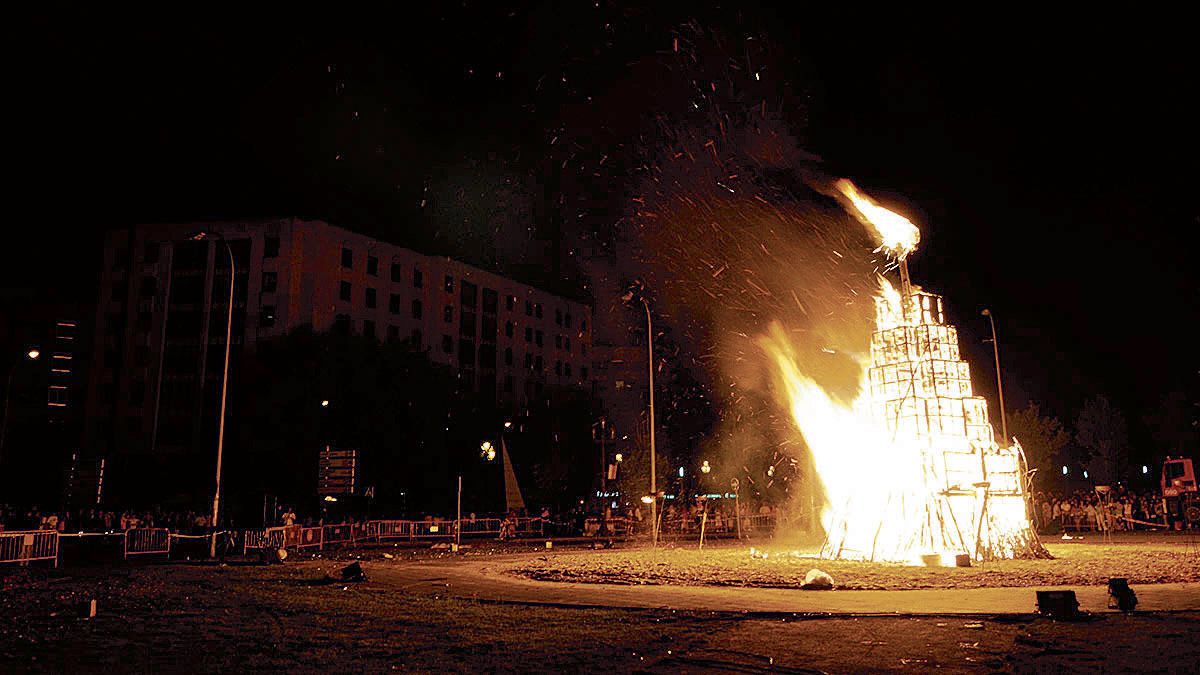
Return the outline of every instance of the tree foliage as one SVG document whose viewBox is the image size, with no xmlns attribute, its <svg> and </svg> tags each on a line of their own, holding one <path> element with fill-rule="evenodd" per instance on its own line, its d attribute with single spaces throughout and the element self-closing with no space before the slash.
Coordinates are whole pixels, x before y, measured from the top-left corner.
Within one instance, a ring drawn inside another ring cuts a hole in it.
<svg viewBox="0 0 1200 675">
<path fill-rule="evenodd" d="M 1089 452 L 1092 478 L 1098 483 L 1111 483 L 1119 479 L 1127 459 L 1128 441 L 1128 433 L 1126 420 L 1122 412 L 1111 404 L 1108 398 L 1102 395 L 1097 395 L 1085 401 L 1076 423 L 1076 438 L 1079 444 Z"/>
<path fill-rule="evenodd" d="M 1062 458 L 1063 451 L 1071 439 L 1070 434 L 1066 431 L 1058 418 L 1042 414 L 1039 405 L 1035 402 L 1030 402 L 1025 408 L 1010 412 L 1008 418 L 1008 427 L 1011 435 L 1019 441 L 1024 450 L 1029 467 L 1038 469 L 1044 474 L 1050 474 Z"/>
</svg>

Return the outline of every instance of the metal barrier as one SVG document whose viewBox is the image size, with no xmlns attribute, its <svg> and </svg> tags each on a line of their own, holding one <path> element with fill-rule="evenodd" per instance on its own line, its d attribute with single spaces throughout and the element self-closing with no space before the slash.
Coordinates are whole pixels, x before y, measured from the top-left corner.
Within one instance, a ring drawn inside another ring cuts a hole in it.
<svg viewBox="0 0 1200 675">
<path fill-rule="evenodd" d="M 541 536 L 543 533 L 543 520 L 540 518 L 518 518 L 516 521 L 515 533 L 519 536 L 523 535 L 532 536 Z"/>
<path fill-rule="evenodd" d="M 322 539 L 323 545 L 329 545 L 349 543 L 354 543 L 356 539 L 355 524 L 346 523 L 335 525 L 325 525 L 322 529 Z"/>
<path fill-rule="evenodd" d="M 47 560 L 53 560 L 56 568 L 58 564 L 59 536 L 56 530 L 35 530 L 33 531 L 0 531 L 0 564 L 7 563 L 18 563 L 24 565 L 34 561 Z"/>
<path fill-rule="evenodd" d="M 377 520 L 367 522 L 367 537 L 373 539 L 377 542 L 390 539 L 412 539 L 412 521 L 388 520 Z"/>
<path fill-rule="evenodd" d="M 448 521 L 437 520 L 433 521 L 411 521 L 411 537 L 415 539 L 418 538 L 434 538 L 453 537 L 454 533 L 454 521 Z"/>
<path fill-rule="evenodd" d="M 492 535 L 500 533 L 501 519 L 495 518 L 483 518 L 485 519 L 464 520 L 460 522 L 461 532 L 462 536 L 475 535 Z"/>
<path fill-rule="evenodd" d="M 124 534 L 124 556 L 127 560 L 130 555 L 165 554 L 169 556 L 171 535 L 170 531 L 165 528 L 138 528 L 126 530 Z"/>
<path fill-rule="evenodd" d="M 323 546 L 323 539 L 324 527 L 320 526 L 314 527 L 303 527 L 298 530 L 299 540 L 295 545 L 297 549 L 316 547 L 320 550 Z"/>
</svg>

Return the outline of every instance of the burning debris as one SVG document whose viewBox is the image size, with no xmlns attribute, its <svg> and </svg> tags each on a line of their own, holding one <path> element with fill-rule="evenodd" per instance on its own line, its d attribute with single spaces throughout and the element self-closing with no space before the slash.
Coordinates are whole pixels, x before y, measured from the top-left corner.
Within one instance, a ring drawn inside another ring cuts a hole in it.
<svg viewBox="0 0 1200 675">
<path fill-rule="evenodd" d="M 874 229 L 884 250 L 898 261 L 901 285 L 899 292 L 881 276 L 869 357 L 859 357 L 861 374 L 857 398 L 847 403 L 830 394 L 802 369 L 791 339 L 777 323 L 760 343 L 776 365 L 794 421 L 808 444 L 826 499 L 821 519 L 826 534 L 822 557 L 954 565 L 956 556 L 964 553 L 977 560 L 1048 556 L 1030 525 L 1026 509 L 1025 470 L 1022 451 L 1018 443 L 1002 446 L 995 440 L 984 398 L 973 394 L 968 364 L 960 358 L 957 330 L 945 323 L 942 299 L 911 285 L 905 259 L 919 241 L 919 231 L 908 220 L 879 206 L 843 179 L 836 186 L 860 219 Z"/>
</svg>

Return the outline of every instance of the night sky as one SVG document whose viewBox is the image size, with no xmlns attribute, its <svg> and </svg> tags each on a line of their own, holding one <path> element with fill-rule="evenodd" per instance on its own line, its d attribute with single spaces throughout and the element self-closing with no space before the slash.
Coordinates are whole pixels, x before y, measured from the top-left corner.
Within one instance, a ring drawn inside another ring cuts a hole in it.
<svg viewBox="0 0 1200 675">
<path fill-rule="evenodd" d="M 1180 19 L 983 17 L 969 19 L 863 16 L 753 7 L 643 10 L 591 2 L 514 7 L 492 3 L 455 3 L 395 16 L 335 15 L 186 18 L 103 14 L 37 16 L 20 22 L 8 47 L 8 163 L 16 173 L 2 268 L 6 315 L 32 294 L 74 302 L 93 302 L 101 231 L 131 223 L 269 215 L 317 217 L 382 234 L 419 248 L 438 247 L 437 220 L 420 207 L 427 185 L 452 182 L 463 167 L 494 163 L 525 176 L 536 171 L 556 127 L 623 76 L 632 63 L 670 49 L 675 28 L 686 21 L 770 40 L 791 57 L 774 76 L 804 90 L 808 103 L 804 148 L 822 157 L 828 172 L 848 176 L 922 226 L 924 241 L 911 262 L 916 280 L 945 295 L 975 370 L 991 374 L 983 306 L 997 315 L 1012 409 L 1031 399 L 1068 421 L 1086 396 L 1104 392 L 1123 405 L 1134 423 L 1170 388 L 1195 387 L 1198 287 L 1192 258 L 1197 247 L 1197 61 Z"/>
</svg>

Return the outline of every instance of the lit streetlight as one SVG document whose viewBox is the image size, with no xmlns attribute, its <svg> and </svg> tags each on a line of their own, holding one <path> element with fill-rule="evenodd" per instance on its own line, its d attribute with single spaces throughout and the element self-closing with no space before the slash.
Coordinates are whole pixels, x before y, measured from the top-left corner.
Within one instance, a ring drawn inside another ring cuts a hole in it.
<svg viewBox="0 0 1200 675">
<path fill-rule="evenodd" d="M 227 398 L 227 392 L 230 356 L 235 284 L 236 278 L 236 265 L 230 244 L 219 231 L 215 235 L 224 245 L 228 254 L 230 267 L 228 304 L 224 362 L 221 391 L 216 468 L 215 473 L 215 487 L 211 520 L 212 534 L 210 556 L 216 558 L 216 536 L 219 519 L 219 509 L 221 489 L 221 478 Z M 210 235 L 206 232 L 199 232 L 191 238 L 196 241 L 206 240 Z"/>
<path fill-rule="evenodd" d="M 1004 443 L 1007 444 L 1011 442 L 1007 431 L 1006 416 L 998 347 L 998 343 L 993 314 L 986 308 L 982 310 L 981 314 L 989 319 L 991 329 L 995 363 L 999 402 Z"/>
<path fill-rule="evenodd" d="M 704 460 L 700 468 L 700 471 L 705 474 L 711 473 L 711 467 L 708 461 Z"/>
<path fill-rule="evenodd" d="M 654 363 L 653 346 L 654 336 L 652 319 L 648 301 L 644 293 L 645 289 L 642 281 L 638 279 L 621 298 L 625 303 L 640 302 L 644 308 L 647 324 L 648 373 L 649 395 L 649 412 L 648 425 L 649 429 L 650 471 L 650 494 L 657 496 L 656 475 L 655 416 Z M 658 539 L 658 524 L 656 515 L 657 500 L 652 498 L 651 502 L 652 546 L 656 547 Z"/>
<path fill-rule="evenodd" d="M 330 402 L 328 399 L 324 399 L 320 401 L 320 407 L 324 408 L 328 408 L 330 406 Z"/>
<path fill-rule="evenodd" d="M 489 441 L 484 440 L 480 445 L 481 457 L 489 462 L 494 461 L 497 455 L 494 445 Z"/>
</svg>

